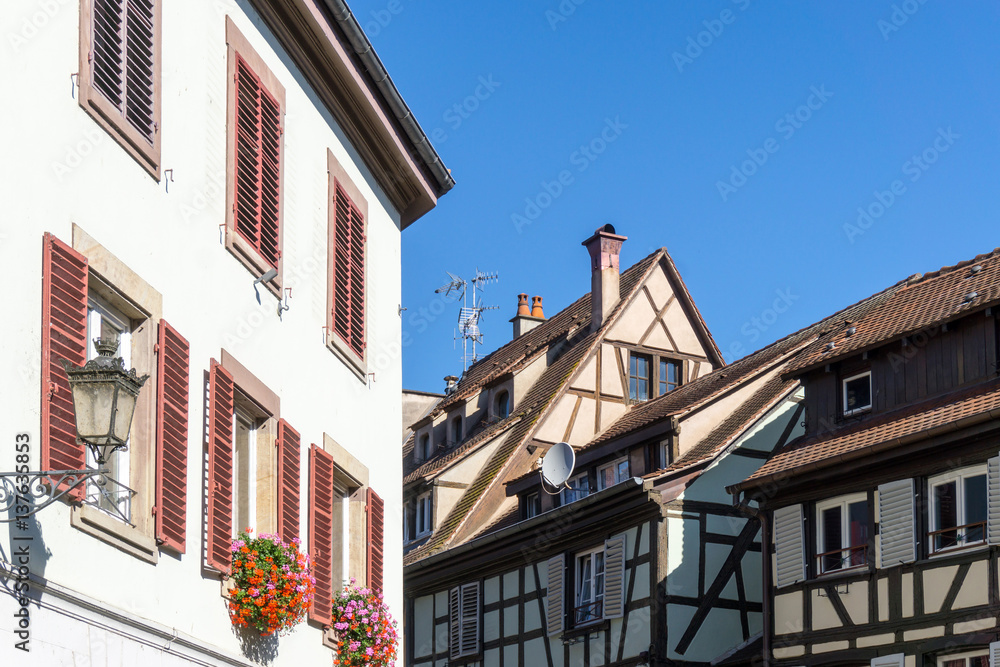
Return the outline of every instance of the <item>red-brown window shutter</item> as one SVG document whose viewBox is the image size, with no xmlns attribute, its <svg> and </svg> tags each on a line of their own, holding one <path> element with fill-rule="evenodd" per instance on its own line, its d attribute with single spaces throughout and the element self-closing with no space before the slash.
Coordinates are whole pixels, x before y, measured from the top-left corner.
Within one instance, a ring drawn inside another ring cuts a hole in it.
<svg viewBox="0 0 1000 667">
<path fill-rule="evenodd" d="M 209 390 L 208 445 L 209 454 L 206 563 L 208 567 L 228 573 L 231 565 L 231 542 L 233 535 L 233 440 L 234 386 L 232 375 L 213 359 L 210 367 Z"/>
<path fill-rule="evenodd" d="M 155 511 L 156 539 L 162 545 L 184 554 L 186 546 L 186 510 L 189 398 L 189 342 L 164 320 L 160 320 L 158 329 L 156 449 L 156 490 Z"/>
<path fill-rule="evenodd" d="M 278 531 L 283 540 L 290 543 L 295 538 L 300 538 L 300 434 L 283 419 L 280 419 L 278 425 L 278 482 L 279 486 L 277 503 Z"/>
<path fill-rule="evenodd" d="M 334 261 L 333 308 L 333 329 L 356 354 L 363 357 L 365 346 L 365 231 L 363 215 L 338 182 L 335 187 L 334 241 L 333 256 Z"/>
<path fill-rule="evenodd" d="M 67 376 L 60 362 L 64 360 L 76 366 L 82 366 L 86 363 L 87 345 L 88 272 L 88 262 L 86 258 L 49 233 L 45 233 L 43 239 L 43 271 L 41 396 L 41 470 L 76 470 L 85 468 L 86 462 L 84 446 L 78 443 L 72 397 Z M 81 484 L 69 494 L 73 500 L 83 500 L 84 488 Z"/>
<path fill-rule="evenodd" d="M 384 551 L 384 501 L 369 487 L 367 491 L 367 575 L 366 579 L 369 588 L 381 593 L 383 589 L 384 563 L 383 557 Z"/>
<path fill-rule="evenodd" d="M 107 99 L 146 140 L 152 143 L 156 128 L 154 115 L 155 51 L 155 0 L 97 0 L 93 3 L 92 70 L 93 84 Z"/>
<path fill-rule="evenodd" d="M 314 601 L 309 611 L 309 619 L 329 626 L 332 621 L 332 603 L 334 592 L 334 580 L 332 568 L 333 530 L 333 458 L 329 453 L 313 444 L 310 449 L 309 534 L 309 547 L 311 551 L 314 575 L 316 579 L 316 591 Z"/>
<path fill-rule="evenodd" d="M 280 206 L 281 110 L 279 103 L 263 86 L 260 77 L 252 70 L 244 59 L 237 54 L 235 119 L 236 137 L 234 210 L 236 231 L 253 246 L 270 266 L 277 268 L 280 254 Z"/>
</svg>

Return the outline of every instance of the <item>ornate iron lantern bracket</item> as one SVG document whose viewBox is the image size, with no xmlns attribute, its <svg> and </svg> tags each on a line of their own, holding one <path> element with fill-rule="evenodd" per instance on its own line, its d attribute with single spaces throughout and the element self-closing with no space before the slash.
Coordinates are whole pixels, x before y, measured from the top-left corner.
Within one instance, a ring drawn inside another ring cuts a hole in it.
<svg viewBox="0 0 1000 667">
<path fill-rule="evenodd" d="M 0 473 L 0 515 L 10 514 L 9 518 L 0 518 L 0 523 L 8 523 L 32 516 L 41 510 L 66 496 L 70 491 L 92 479 L 101 487 L 106 483 L 109 468 L 59 471 L 33 471 L 25 473 Z M 25 506 L 28 510 L 24 512 L 18 511 Z"/>
</svg>

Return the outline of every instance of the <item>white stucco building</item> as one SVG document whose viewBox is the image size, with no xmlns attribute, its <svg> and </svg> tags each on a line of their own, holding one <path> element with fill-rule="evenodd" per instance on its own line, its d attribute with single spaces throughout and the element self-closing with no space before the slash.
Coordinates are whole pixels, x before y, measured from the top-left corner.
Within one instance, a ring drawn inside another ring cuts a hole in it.
<svg viewBox="0 0 1000 667">
<path fill-rule="evenodd" d="M 0 173 L 5 211 L 0 230 L 5 266 L 16 274 L 0 325 L 3 421 L 0 471 L 15 471 L 18 443 L 27 445 L 30 471 L 93 467 L 75 436 L 63 358 L 80 365 L 95 353 L 91 339 L 115 333 L 128 366 L 151 376 L 140 393 L 127 451 L 113 457 L 107 498 L 92 484 L 42 510 L 24 524 L 0 524 L 0 665 L 158 665 L 330 664 L 328 601 L 346 577 L 381 585 L 391 609 L 402 619 L 401 417 L 400 231 L 430 210 L 454 182 L 391 82 L 347 6 L 338 0 L 15 0 L 0 12 L 8 101 L 0 113 L 8 130 Z M 247 525 L 300 540 L 316 562 L 318 604 L 309 621 L 279 640 L 252 641 L 233 631 L 222 592 L 229 540 Z M 28 598 L 29 628 L 19 627 L 20 597 Z M 12 519 L 17 509 L 4 506 L 1 519 Z M 16 647 L 28 632 L 27 654 Z M 30 575 L 17 579 L 25 560 Z"/>
</svg>

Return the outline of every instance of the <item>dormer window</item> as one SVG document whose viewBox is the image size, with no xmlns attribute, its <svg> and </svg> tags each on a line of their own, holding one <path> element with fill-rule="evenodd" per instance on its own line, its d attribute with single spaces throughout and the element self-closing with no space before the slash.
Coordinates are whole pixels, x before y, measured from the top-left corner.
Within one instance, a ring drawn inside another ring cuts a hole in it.
<svg viewBox="0 0 1000 667">
<path fill-rule="evenodd" d="M 451 421 L 451 441 L 454 446 L 461 442 L 463 438 L 462 425 L 462 419 L 461 415 L 456 415 Z"/>
<path fill-rule="evenodd" d="M 510 412 L 510 408 L 509 391 L 503 390 L 498 393 L 495 402 L 495 414 L 498 419 L 504 419 L 508 417 Z"/>
<path fill-rule="evenodd" d="M 424 461 L 430 458 L 431 452 L 430 434 L 424 434 L 420 436 L 418 447 L 416 452 L 418 461 Z"/>
<path fill-rule="evenodd" d="M 844 379 L 842 383 L 843 389 L 843 405 L 844 415 L 848 416 L 870 410 L 872 406 L 871 372 L 867 371 Z"/>
<path fill-rule="evenodd" d="M 627 456 L 621 458 L 597 468 L 597 483 L 599 491 L 609 488 L 618 484 L 629 478 L 629 464 Z"/>
</svg>

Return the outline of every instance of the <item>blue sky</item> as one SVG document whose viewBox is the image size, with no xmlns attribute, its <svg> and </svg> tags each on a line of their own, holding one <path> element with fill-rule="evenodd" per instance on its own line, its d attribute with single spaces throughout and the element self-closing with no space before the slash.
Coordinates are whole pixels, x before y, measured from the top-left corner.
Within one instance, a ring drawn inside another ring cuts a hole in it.
<svg viewBox="0 0 1000 667">
<path fill-rule="evenodd" d="M 485 298 L 501 310 L 488 313 L 483 327 L 487 352 L 509 340 L 517 293 L 540 294 L 550 316 L 589 290 L 588 258 L 580 242 L 608 221 L 626 236 L 621 265 L 631 265 L 659 246 L 667 246 L 728 362 L 910 275 L 955 263 L 1000 245 L 996 232 L 1000 195 L 1000 4 L 925 0 L 817 3 L 744 1 L 611 3 L 600 0 L 520 0 L 514 3 L 395 0 L 355 0 L 351 4 L 393 79 L 459 183 L 437 208 L 403 233 L 404 387 L 440 392 L 443 376 L 463 369 L 452 340 L 458 309 L 433 294 L 450 272 L 470 276 L 477 267 L 501 274 Z"/>
</svg>

